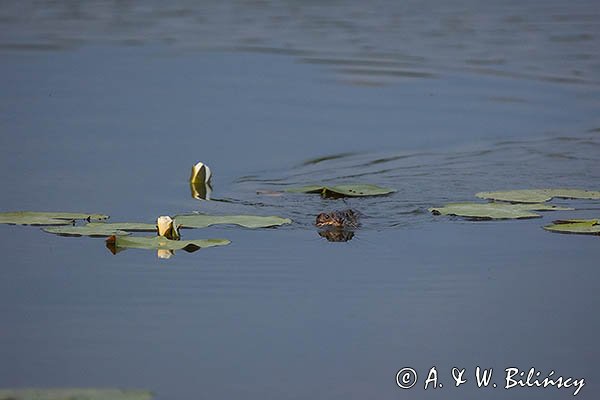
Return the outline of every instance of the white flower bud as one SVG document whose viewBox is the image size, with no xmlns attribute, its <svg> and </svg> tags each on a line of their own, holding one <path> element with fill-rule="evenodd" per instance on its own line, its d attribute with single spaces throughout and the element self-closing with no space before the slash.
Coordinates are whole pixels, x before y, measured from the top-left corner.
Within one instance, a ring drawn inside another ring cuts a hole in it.
<svg viewBox="0 0 600 400">
<path fill-rule="evenodd" d="M 168 236 L 171 231 L 172 231 L 173 227 L 173 221 L 171 217 L 169 216 L 161 216 L 157 219 L 158 235 L 161 236 Z"/>
<path fill-rule="evenodd" d="M 190 178 L 190 182 L 195 183 L 200 183 L 210 185 L 210 182 L 212 175 L 210 168 L 206 165 L 201 162 L 199 162 L 193 166 Z"/>
</svg>

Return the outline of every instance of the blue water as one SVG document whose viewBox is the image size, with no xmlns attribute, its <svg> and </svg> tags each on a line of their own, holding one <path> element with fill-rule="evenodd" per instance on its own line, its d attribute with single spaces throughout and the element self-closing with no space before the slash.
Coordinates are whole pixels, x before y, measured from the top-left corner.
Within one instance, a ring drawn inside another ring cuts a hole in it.
<svg viewBox="0 0 600 400">
<path fill-rule="evenodd" d="M 155 252 L 131 249 L 112 256 L 101 239 L 58 237 L 31 227 L 0 225 L 0 355 L 0 387 L 135 387 L 153 390 L 156 399 L 223 398 L 466 398 L 572 398 L 573 389 L 501 388 L 504 368 L 512 367 L 586 379 L 578 398 L 595 398 L 600 393 L 596 339 L 600 325 L 596 312 L 598 237 L 551 234 L 540 227 L 558 218 L 599 218 L 598 201 L 554 201 L 578 210 L 543 214 L 543 218 L 522 221 L 476 222 L 433 216 L 426 209 L 452 201 L 471 201 L 477 191 L 558 186 L 600 189 L 600 85 L 598 46 L 600 15 L 594 2 L 520 2 L 486 5 L 465 1 L 453 5 L 385 2 L 367 8 L 360 2 L 318 4 L 174 3 L 168 6 L 147 2 L 48 3 L 8 2 L 0 13 L 0 210 L 107 212 L 113 221 L 154 221 L 157 216 L 192 211 L 278 215 L 294 219 L 292 226 L 259 230 L 225 227 L 183 231 L 184 239 L 226 237 L 233 244 L 159 260 Z M 257 193 L 317 182 L 368 181 L 398 190 L 383 198 L 332 200 L 302 195 L 266 196 Z M 349 207 L 364 213 L 362 225 L 350 242 L 333 244 L 321 238 L 312 224 L 318 212 Z M 201 160 L 213 169 L 214 196 L 227 202 L 202 202 L 192 198 L 187 181 L 192 163 Z M 411 366 L 419 372 L 419 384 L 407 391 L 395 385 L 396 371 Z M 474 367 L 493 368 L 498 388 L 476 389 Z M 425 375 L 435 365 L 444 388 L 423 390 Z M 466 368 L 469 382 L 455 389 L 449 372 L 454 367 Z"/>
</svg>

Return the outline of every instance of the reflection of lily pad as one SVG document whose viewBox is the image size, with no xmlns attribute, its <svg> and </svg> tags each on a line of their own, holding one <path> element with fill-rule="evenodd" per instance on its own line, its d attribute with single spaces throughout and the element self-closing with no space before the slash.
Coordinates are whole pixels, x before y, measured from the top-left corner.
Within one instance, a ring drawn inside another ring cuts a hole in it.
<svg viewBox="0 0 600 400">
<path fill-rule="evenodd" d="M 128 248 L 147 249 L 170 250 L 178 250 L 182 249 L 191 252 L 195 251 L 201 248 L 206 248 L 210 247 L 226 245 L 230 243 L 230 241 L 225 239 L 212 239 L 190 240 L 171 240 L 161 236 L 145 237 L 110 236 L 106 241 L 107 245 L 111 245 L 115 248 Z"/>
<path fill-rule="evenodd" d="M 66 225 L 71 224 L 76 220 L 86 220 L 90 221 L 95 220 L 101 220 L 108 219 L 110 216 L 99 214 L 73 213 L 61 212 L 40 212 L 22 211 L 20 212 L 4 212 L 0 213 L 0 223 L 5 224 L 28 225 Z"/>
<path fill-rule="evenodd" d="M 595 191 L 575 189 L 528 189 L 524 190 L 503 191 L 491 192 L 481 192 L 476 194 L 477 197 L 485 199 L 518 203 L 540 203 L 548 201 L 554 198 L 581 199 L 600 199 L 600 191 Z"/>
<path fill-rule="evenodd" d="M 98 389 L 85 389 L 69 388 L 67 389 L 0 389 L 0 400 L 149 400 L 153 397 L 151 392 L 143 390 Z"/>
<path fill-rule="evenodd" d="M 488 220 L 495 219 L 513 219 L 536 218 L 542 216 L 531 211 L 544 211 L 567 210 L 572 210 L 571 208 L 561 207 L 545 204 L 520 204 L 498 203 L 452 203 L 445 206 L 428 209 L 435 215 L 446 215 L 459 216 L 474 219 Z"/>
<path fill-rule="evenodd" d="M 561 233 L 588 234 L 591 235 L 600 235 L 600 224 L 598 220 L 560 220 L 552 222 L 553 224 L 542 227 L 549 231 Z"/>
<path fill-rule="evenodd" d="M 203 228 L 217 224 L 230 224 L 237 225 L 248 228 L 261 228 L 279 226 L 285 224 L 289 224 L 293 221 L 287 218 L 283 218 L 275 216 L 232 215 L 225 215 L 221 216 L 217 215 L 193 214 L 187 215 L 178 215 L 174 217 L 175 225 L 180 226 L 183 228 Z"/>
<path fill-rule="evenodd" d="M 81 236 L 104 237 L 115 235 L 129 235 L 129 232 L 156 232 L 157 229 L 155 224 L 139 223 L 130 223 L 126 222 L 122 223 L 112 223 L 92 222 L 82 226 L 63 226 L 44 228 L 42 229 L 46 232 L 64 236 Z"/>
<path fill-rule="evenodd" d="M 319 193 L 324 197 L 352 197 L 375 196 L 386 195 L 395 192 L 395 190 L 370 184 L 343 184 L 345 185 L 325 186 L 313 185 L 295 188 L 286 189 L 287 192 L 298 193 Z"/>
</svg>

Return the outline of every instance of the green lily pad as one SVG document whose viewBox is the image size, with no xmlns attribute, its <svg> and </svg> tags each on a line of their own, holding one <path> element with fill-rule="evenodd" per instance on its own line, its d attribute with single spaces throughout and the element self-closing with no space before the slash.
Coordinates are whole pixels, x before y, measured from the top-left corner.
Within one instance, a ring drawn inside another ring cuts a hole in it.
<svg viewBox="0 0 600 400">
<path fill-rule="evenodd" d="M 43 231 L 63 236 L 81 236 L 102 237 L 106 237 L 114 235 L 128 235 L 132 232 L 157 232 L 156 224 L 140 223 L 130 223 L 126 222 L 122 223 L 112 223 L 92 222 L 82 226 L 62 226 L 43 228 Z"/>
<path fill-rule="evenodd" d="M 97 228 L 104 227 L 108 229 L 120 230 L 124 231 L 133 232 L 156 232 L 157 228 L 156 223 L 143 223 L 123 222 L 111 223 L 93 222 L 89 222 L 86 226 L 93 228 Z"/>
<path fill-rule="evenodd" d="M 501 191 L 493 192 L 481 192 L 476 194 L 477 197 L 485 199 L 518 203 L 542 203 L 550 200 L 554 198 L 579 199 L 600 199 L 600 191 L 596 191 L 576 189 L 528 189 L 524 190 Z"/>
<path fill-rule="evenodd" d="M 60 388 L 62 389 L 0 389 L 0 400 L 149 400 L 153 397 L 151 392 L 143 390 L 98 389 Z"/>
<path fill-rule="evenodd" d="M 572 210 L 572 208 L 562 207 L 545 204 L 521 204 L 499 203 L 476 203 L 468 202 L 466 203 L 451 203 L 442 207 L 430 208 L 429 211 L 436 215 L 447 215 L 465 217 L 471 219 L 481 220 L 504 219 L 520 219 L 541 217 L 542 216 L 531 211 L 545 211 Z"/>
<path fill-rule="evenodd" d="M 100 214 L 57 212 L 41 212 L 22 211 L 18 212 L 4 212 L 0 213 L 0 223 L 3 224 L 28 225 L 67 225 L 72 224 L 76 220 L 86 220 L 90 221 L 95 220 L 104 220 L 109 218 L 109 216 Z"/>
<path fill-rule="evenodd" d="M 376 196 L 386 195 L 395 192 L 395 190 L 370 184 L 346 184 L 342 185 L 330 186 L 312 185 L 288 189 L 285 191 L 293 193 L 319 193 L 324 197 L 353 197 Z"/>
<path fill-rule="evenodd" d="M 228 245 L 231 241 L 224 239 L 212 239 L 190 240 L 172 240 L 159 236 L 149 237 L 119 236 L 115 235 L 110 237 L 106 240 L 107 244 L 117 248 L 155 249 L 160 250 L 180 250 L 182 249 L 189 252 L 193 252 L 201 248 L 206 248 L 210 247 Z"/>
<path fill-rule="evenodd" d="M 231 224 L 253 229 L 256 228 L 262 228 L 278 226 L 291 223 L 291 219 L 274 216 L 233 215 L 221 215 L 190 214 L 186 215 L 178 215 L 174 217 L 175 225 L 180 226 L 183 228 L 203 228 L 217 224 Z"/>
<path fill-rule="evenodd" d="M 549 231 L 561 233 L 587 234 L 590 235 L 600 235 L 600 225 L 599 220 L 596 219 L 592 220 L 558 220 L 553 222 L 553 224 L 542 227 Z"/>
<path fill-rule="evenodd" d="M 62 236 L 79 236 L 102 237 L 107 237 L 113 235 L 129 235 L 130 233 L 126 231 L 119 230 L 109 227 L 104 227 L 100 226 L 96 227 L 90 227 L 89 224 L 82 226 L 66 226 L 48 227 L 41 229 L 46 232 Z"/>
</svg>

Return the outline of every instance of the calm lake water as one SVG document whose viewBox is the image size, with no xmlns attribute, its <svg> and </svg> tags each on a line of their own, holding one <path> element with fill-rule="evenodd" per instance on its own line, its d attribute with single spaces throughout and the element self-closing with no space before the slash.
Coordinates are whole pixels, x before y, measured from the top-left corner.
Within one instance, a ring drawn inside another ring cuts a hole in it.
<svg viewBox="0 0 600 400">
<path fill-rule="evenodd" d="M 575 389 L 503 388 L 505 368 L 535 369 L 541 374 L 586 379 L 577 399 L 600 396 L 598 295 L 600 247 L 598 237 L 552 234 L 540 228 L 555 219 L 600 217 L 600 202 L 560 200 L 553 203 L 576 207 L 577 211 L 545 213 L 541 219 L 479 223 L 430 215 L 426 208 L 454 201 L 472 201 L 476 192 L 514 188 L 563 187 L 600 188 L 600 9 L 595 1 L 504 2 L 492 4 L 464 0 L 456 2 L 295 2 L 161 2 L 113 1 L 3 2 L 0 14 L 0 211 L 30 210 L 103 212 L 114 221 L 154 221 L 155 217 L 193 211 L 287 216 L 295 221 L 290 227 L 256 230 L 228 227 L 183 231 L 184 239 L 225 237 L 233 244 L 161 260 L 153 251 L 128 250 L 113 256 L 100 239 L 58 237 L 32 227 L 0 225 L 0 355 L 0 387 L 130 387 L 152 389 L 156 399 L 307 399 L 422 398 L 569 399 Z M 300 184 L 358 182 L 394 187 L 398 192 L 381 198 L 328 200 L 312 195 L 265 196 L 256 192 L 280 191 Z M 364 213 L 362 225 L 350 242 L 332 244 L 320 236 L 312 224 L 318 212 L 349 207 Z M 191 165 L 200 160 L 213 169 L 213 196 L 226 202 L 194 200 L 187 182 Z M 416 369 L 420 381 L 410 391 L 398 388 L 395 374 L 404 366 Z M 497 388 L 476 388 L 475 367 L 493 368 Z M 425 377 L 434 365 L 444 388 L 423 390 Z M 450 373 L 453 367 L 466 368 L 467 383 L 457 388 Z"/>
</svg>

